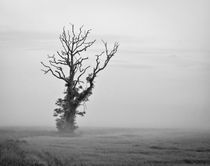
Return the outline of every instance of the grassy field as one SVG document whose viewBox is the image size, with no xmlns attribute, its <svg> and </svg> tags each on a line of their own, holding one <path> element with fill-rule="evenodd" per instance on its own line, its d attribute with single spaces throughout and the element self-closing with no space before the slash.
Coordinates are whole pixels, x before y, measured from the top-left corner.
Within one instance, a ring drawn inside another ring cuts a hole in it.
<svg viewBox="0 0 210 166">
<path fill-rule="evenodd" d="M 210 133 L 206 131 L 199 131 L 159 129 L 134 129 L 100 128 L 90 128 L 80 129 L 73 134 L 60 134 L 50 129 L 20 128 L 0 128 L 0 166 L 69 166 L 73 165 L 77 166 L 96 165 L 128 165 L 133 166 L 137 165 L 156 166 L 167 166 L 178 165 L 182 166 L 189 165 L 210 165 Z"/>
</svg>

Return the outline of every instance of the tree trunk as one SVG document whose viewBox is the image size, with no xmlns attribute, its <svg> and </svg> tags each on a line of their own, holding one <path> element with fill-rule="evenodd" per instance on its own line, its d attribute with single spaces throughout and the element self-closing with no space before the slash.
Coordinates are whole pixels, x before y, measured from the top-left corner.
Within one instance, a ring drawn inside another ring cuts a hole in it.
<svg viewBox="0 0 210 166">
<path fill-rule="evenodd" d="M 68 102 L 67 107 L 64 114 L 64 123 L 63 130 L 61 131 L 68 132 L 72 132 L 77 128 L 75 118 L 76 120 L 76 108 L 71 105 L 71 103 L 69 103 Z"/>
</svg>

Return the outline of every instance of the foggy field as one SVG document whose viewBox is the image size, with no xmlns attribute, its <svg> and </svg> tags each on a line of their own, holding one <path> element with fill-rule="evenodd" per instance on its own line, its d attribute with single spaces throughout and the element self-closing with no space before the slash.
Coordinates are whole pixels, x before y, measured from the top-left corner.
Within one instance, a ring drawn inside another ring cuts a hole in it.
<svg viewBox="0 0 210 166">
<path fill-rule="evenodd" d="M 0 121 L 0 166 L 175 166 L 210 166 L 210 44 L 210 0 L 88 0 L 15 0 L 0 0 Z M 73 131 L 77 128 L 76 124 L 80 127 L 73 133 L 67 133 L 57 132 L 56 127 L 60 131 Z"/>
<path fill-rule="evenodd" d="M 0 166 L 9 165 L 10 166 L 20 165 L 47 166 L 60 165 L 58 166 L 69 165 L 147 165 L 151 166 L 162 165 L 210 165 L 210 133 L 205 131 L 196 131 L 160 129 L 127 129 L 95 128 L 78 129 L 75 134 L 59 134 L 55 131 L 51 129 L 45 129 L 15 128 L 0 128 Z"/>
</svg>

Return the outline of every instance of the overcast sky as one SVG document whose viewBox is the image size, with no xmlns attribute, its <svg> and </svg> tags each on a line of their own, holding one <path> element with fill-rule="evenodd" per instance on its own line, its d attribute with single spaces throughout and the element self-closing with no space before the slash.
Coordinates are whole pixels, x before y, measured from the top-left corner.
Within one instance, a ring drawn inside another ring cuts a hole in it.
<svg viewBox="0 0 210 166">
<path fill-rule="evenodd" d="M 92 29 L 91 39 L 96 38 L 97 42 L 89 54 L 94 54 L 98 48 L 100 53 L 101 39 L 108 41 L 110 48 L 116 40 L 121 44 L 118 52 L 106 70 L 96 79 L 96 86 L 88 103 L 86 116 L 77 119 L 79 126 L 102 126 L 125 127 L 172 127 L 209 128 L 210 124 L 210 41 L 210 0 L 204 0 L 79 0 L 75 1 L 67 0 L 0 0 L 0 76 L 1 80 L 0 89 L 0 125 L 26 125 L 31 126 L 38 125 L 55 126 L 53 115 L 54 104 L 57 98 L 62 96 L 65 87 L 62 82 L 48 75 L 42 75 L 40 61 L 45 59 L 47 54 L 51 54 L 61 48 L 58 37 L 64 26 L 69 27 L 69 23 L 73 23 L 77 27 L 84 25 L 86 29 Z"/>
</svg>

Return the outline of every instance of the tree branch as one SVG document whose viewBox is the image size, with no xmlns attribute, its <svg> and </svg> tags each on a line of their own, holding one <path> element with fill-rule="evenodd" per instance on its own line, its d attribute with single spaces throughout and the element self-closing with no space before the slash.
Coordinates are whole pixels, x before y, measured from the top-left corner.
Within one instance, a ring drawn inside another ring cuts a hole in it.
<svg viewBox="0 0 210 166">
<path fill-rule="evenodd" d="M 68 82 L 65 77 L 61 76 L 61 73 L 58 71 L 57 70 L 53 71 L 51 67 L 47 65 L 45 65 L 42 61 L 41 63 L 46 69 L 47 70 L 42 69 L 42 72 L 43 70 L 44 74 L 48 74 L 46 73 L 51 72 L 51 74 L 55 77 L 59 79 L 61 79 L 68 83 Z"/>
<path fill-rule="evenodd" d="M 93 94 L 92 93 L 92 89 L 94 88 L 94 80 L 97 76 L 97 74 L 105 68 L 109 62 L 112 57 L 114 56 L 118 49 L 119 45 L 118 43 L 115 43 L 113 49 L 109 52 L 108 50 L 107 43 L 103 41 L 103 43 L 105 47 L 105 51 L 101 52 L 101 54 L 97 55 L 96 56 L 96 65 L 94 69 L 93 68 L 93 73 L 89 75 L 86 79 L 89 84 L 89 87 L 82 91 L 79 95 L 77 99 L 78 102 L 79 100 L 79 102 L 87 99 L 89 95 Z M 100 57 L 105 53 L 106 55 L 106 59 L 102 66 L 100 68 Z"/>
<path fill-rule="evenodd" d="M 84 75 L 88 68 L 90 68 L 90 66 L 88 66 L 84 69 L 80 70 L 81 73 L 79 74 L 75 83 L 74 87 L 76 87 L 79 82 L 84 82 L 79 79 Z"/>
<path fill-rule="evenodd" d="M 106 67 L 112 57 L 114 56 L 118 49 L 119 45 L 118 43 L 115 43 L 113 48 L 110 53 L 108 50 L 107 43 L 103 41 L 102 41 L 104 45 L 105 49 L 106 50 L 100 54 L 98 55 L 96 55 L 96 67 L 94 69 L 93 74 L 96 75 Z M 100 61 L 100 59 L 101 55 L 105 54 L 103 53 L 105 52 L 106 56 L 106 59 L 104 63 L 101 67 L 99 67 Z"/>
<path fill-rule="evenodd" d="M 113 56 L 114 56 L 118 49 L 119 45 L 118 43 L 115 43 L 114 46 L 110 52 L 108 51 L 108 47 L 106 42 L 102 41 L 104 45 L 105 50 L 96 56 L 95 60 L 95 64 L 91 73 L 87 75 L 88 70 L 91 66 L 84 67 L 84 65 L 88 57 L 81 57 L 81 53 L 85 51 L 94 44 L 96 40 L 91 41 L 87 41 L 88 37 L 90 33 L 91 29 L 84 31 L 82 25 L 77 33 L 73 24 L 71 24 L 71 30 L 66 30 L 64 26 L 63 30 L 59 38 L 61 43 L 62 49 L 61 51 L 57 51 L 55 55 L 49 56 L 48 54 L 48 59 L 49 65 L 44 64 L 46 63 L 41 62 L 42 66 L 46 69 L 42 69 L 45 74 L 50 73 L 55 77 L 59 79 L 63 80 L 68 84 L 68 89 L 72 90 L 71 97 L 69 98 L 73 99 L 79 103 L 86 100 L 88 96 L 92 93 L 92 90 L 94 86 L 94 79 L 97 77 L 98 73 L 105 69 Z M 86 80 L 89 85 L 85 88 L 83 79 L 86 74 Z M 103 56 L 105 56 L 105 61 L 101 61 Z M 80 88 L 79 88 L 81 92 L 78 91 L 78 83 Z M 63 72 L 67 69 L 68 73 Z"/>
</svg>

